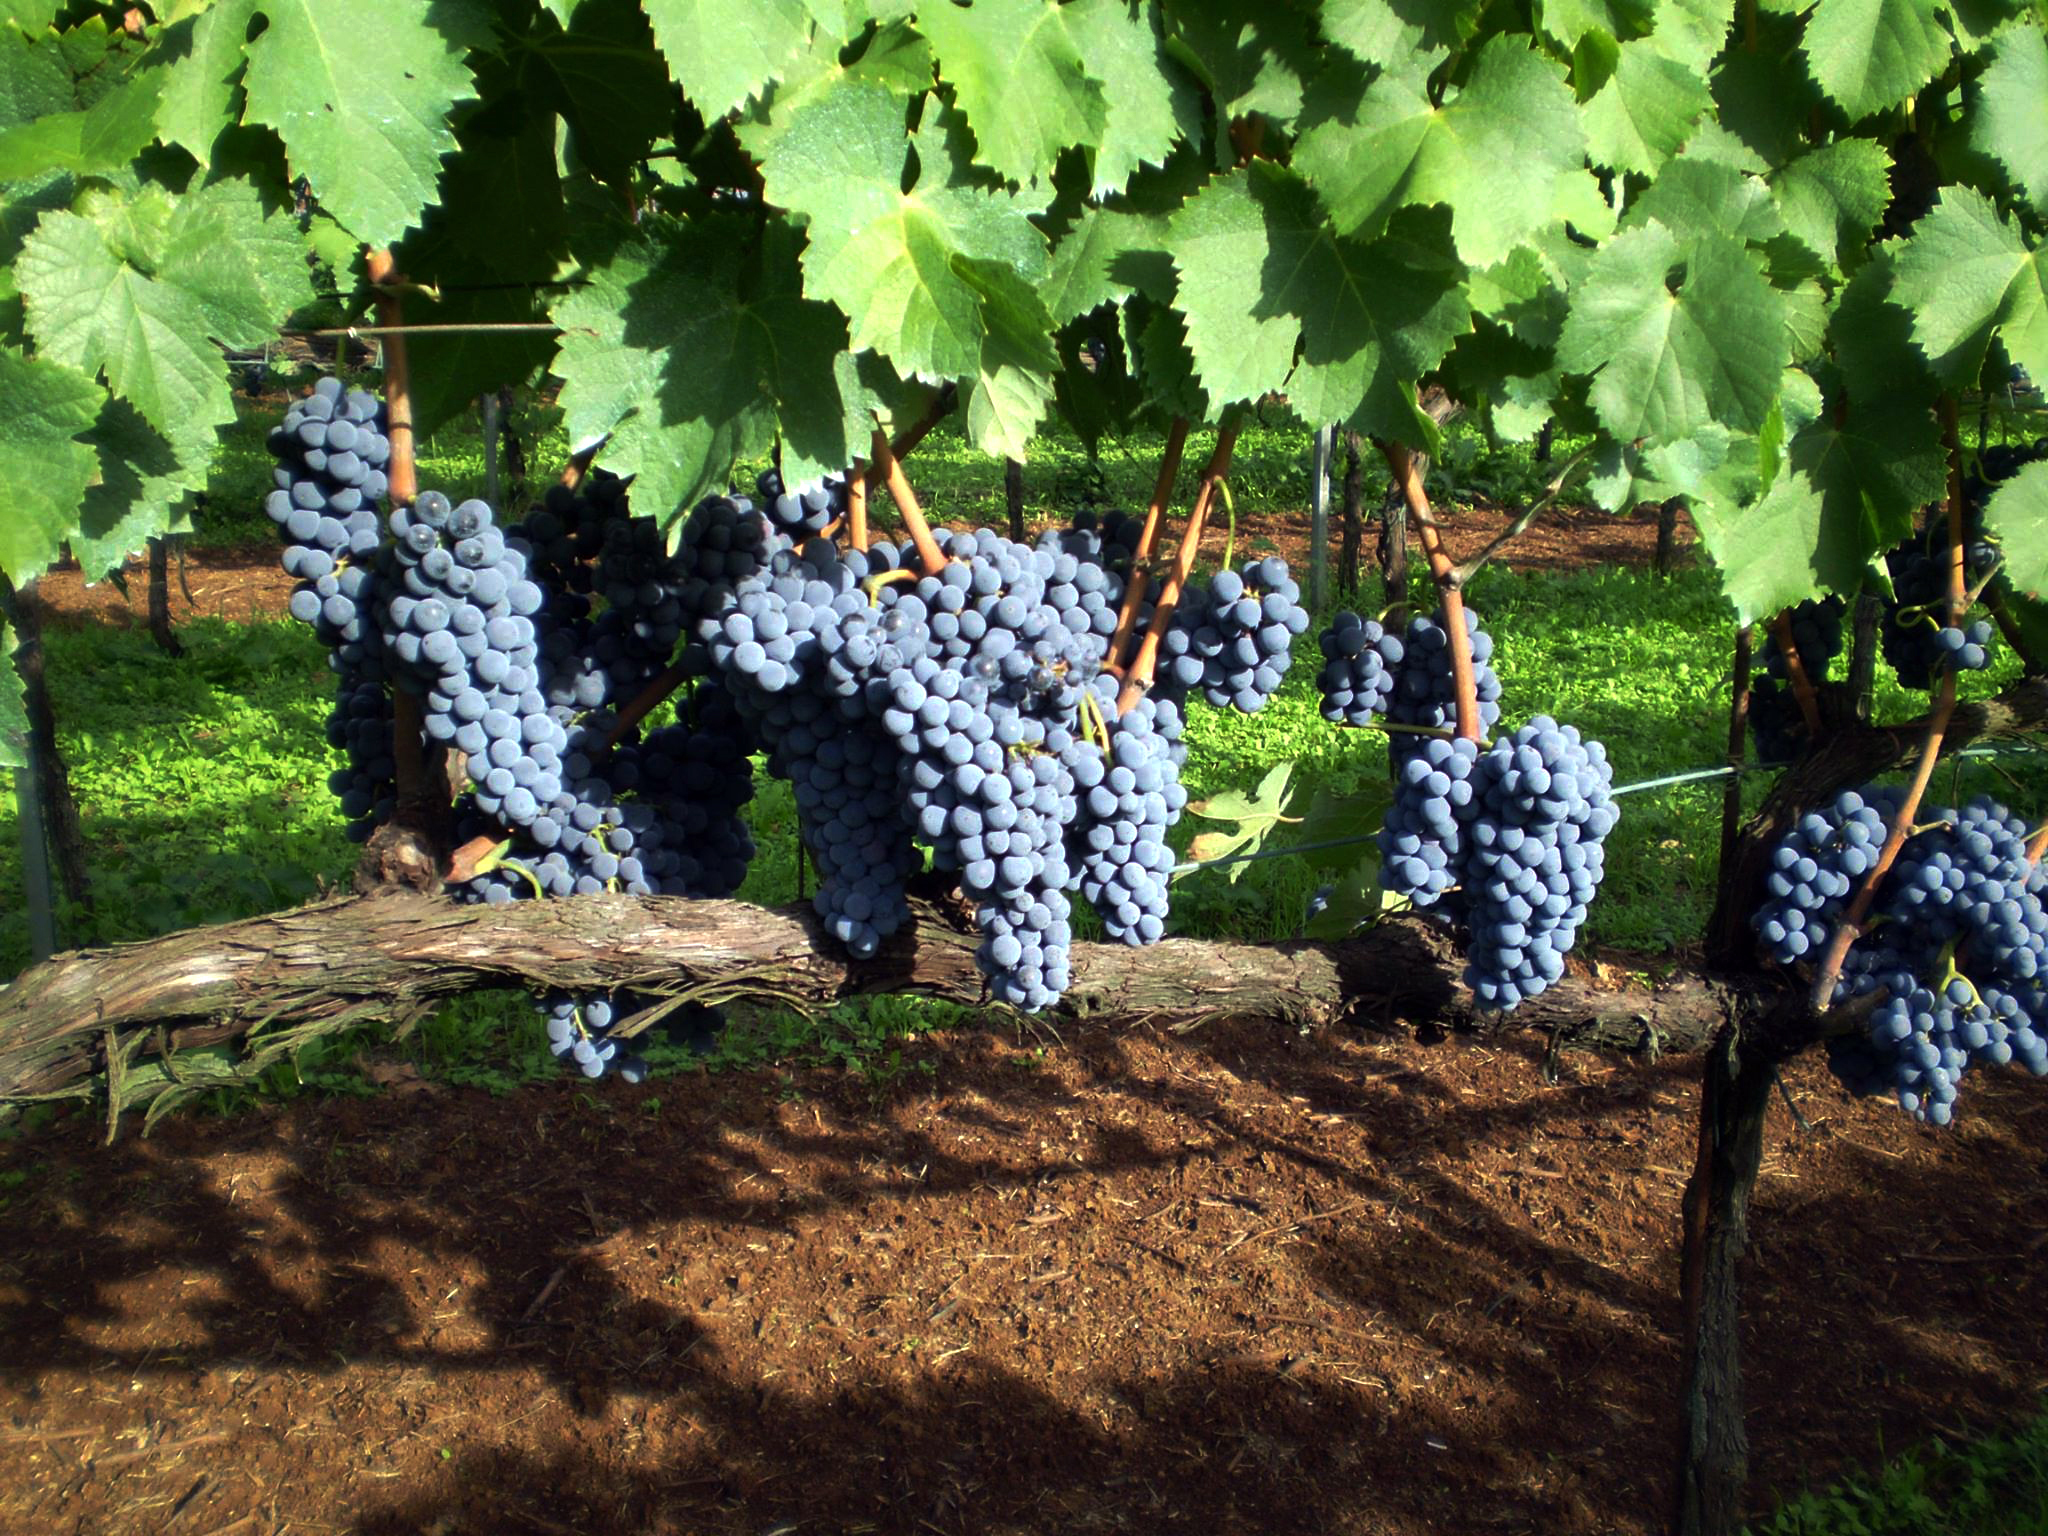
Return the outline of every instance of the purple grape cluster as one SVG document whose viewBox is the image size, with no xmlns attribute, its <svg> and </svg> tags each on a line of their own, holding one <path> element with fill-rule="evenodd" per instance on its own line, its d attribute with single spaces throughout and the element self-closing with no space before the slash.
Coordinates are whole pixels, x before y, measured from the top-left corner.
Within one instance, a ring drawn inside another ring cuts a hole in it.
<svg viewBox="0 0 2048 1536">
<path fill-rule="evenodd" d="M 1857 1094 L 1888 1093 L 1910 1114 L 1940 1126 L 1952 1122 L 1960 1081 L 1971 1067 L 2019 1062 L 2038 1075 L 2048 1073 L 2048 910 L 2043 907 L 2044 875 L 2026 855 L 2026 824 L 1986 797 L 1958 809 L 1921 807 L 1921 827 L 1908 838 L 1877 892 L 1872 912 L 1845 958 L 1833 1001 L 1882 994 L 1859 1033 L 1829 1041 L 1832 1070 Z M 1753 920 L 1768 957 L 1788 967 L 1818 960 L 1880 851 L 1901 800 L 1897 790 L 1886 788 L 1843 793 L 1827 807 L 1801 817 L 1773 850 L 1766 900 Z"/>
<path fill-rule="evenodd" d="M 1487 745 L 1448 734 L 1457 722 L 1448 631 L 1434 617 L 1417 617 L 1398 638 L 1377 622 L 1346 612 L 1319 637 L 1325 663 L 1320 678 L 1324 716 L 1359 727 L 1387 727 L 1395 790 L 1378 837 L 1383 888 L 1464 927 L 1468 936 L 1466 981 L 1484 1008 L 1510 1009 L 1558 980 L 1604 870 L 1604 840 L 1618 819 L 1611 795 L 1612 772 L 1603 747 L 1545 716 Z M 1500 683 L 1490 664 L 1492 644 L 1469 606 L 1464 611 L 1482 727 L 1491 730 L 1500 719 Z"/>
<path fill-rule="evenodd" d="M 292 617 L 310 625 L 330 650 L 329 663 L 338 675 L 336 702 L 326 725 L 330 745 L 347 752 L 347 765 L 330 775 L 330 789 L 341 799 L 349 839 L 362 842 L 395 807 L 395 763 L 386 662 L 376 624 L 365 616 L 377 602 L 382 531 L 380 513 L 389 453 L 380 403 L 366 392 L 349 390 L 330 377 L 293 405 L 269 436 L 275 486 L 263 506 L 286 540 L 283 568 L 299 581 L 288 604 Z"/>
</svg>

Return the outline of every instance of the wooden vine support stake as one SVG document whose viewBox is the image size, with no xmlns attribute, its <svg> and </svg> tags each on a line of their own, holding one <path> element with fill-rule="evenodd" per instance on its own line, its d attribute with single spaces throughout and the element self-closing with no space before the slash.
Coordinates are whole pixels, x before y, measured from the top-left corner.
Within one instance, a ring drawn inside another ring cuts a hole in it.
<svg viewBox="0 0 2048 1536">
<path fill-rule="evenodd" d="M 366 845 L 357 877 L 359 885 L 399 881 L 427 889 L 438 883 L 440 861 L 434 850 L 444 844 L 459 765 L 439 746 L 423 749 L 423 719 L 419 697 L 402 689 L 395 690 L 393 715 L 396 810 L 393 820 L 377 830 Z M 389 499 L 394 506 L 411 505 L 418 493 L 409 365 L 403 326 L 403 281 L 388 250 L 374 247 L 366 255 L 366 275 L 375 293 L 379 325 L 391 333 L 382 337 L 386 430 L 390 451 L 386 473 Z"/>
<path fill-rule="evenodd" d="M 1470 641 L 1465 622 L 1463 601 L 1456 570 L 1442 544 L 1422 481 L 1408 448 L 1397 442 L 1381 442 L 1380 447 L 1418 531 L 1440 594 L 1449 646 L 1456 703 L 1458 737 L 1476 742 L 1483 740 Z"/>
<path fill-rule="evenodd" d="M 1106 670 L 1120 679 L 1124 674 L 1123 656 L 1135 626 L 1136 615 L 1149 583 L 1146 568 L 1152 556 L 1166 508 L 1170 502 L 1183 455 L 1189 423 L 1185 416 L 1177 416 L 1171 425 L 1137 546 L 1130 563 L 1128 582 L 1115 631 L 1108 648 Z"/>
<path fill-rule="evenodd" d="M 911 488 L 886 432 L 878 426 L 873 434 L 873 462 L 869 474 L 880 473 L 924 565 L 926 575 L 936 575 L 948 565 L 947 557 L 936 541 Z"/>
<path fill-rule="evenodd" d="M 869 533 L 867 515 L 867 473 L 857 461 L 847 479 L 847 510 L 845 516 L 849 549 L 865 552 L 869 547 Z"/>
<path fill-rule="evenodd" d="M 1217 443 L 1204 470 L 1173 567 L 1166 576 L 1147 631 L 1128 670 L 1115 707 L 1119 716 L 1133 707 L 1151 685 L 1163 636 L 1171 621 L 1179 596 L 1194 566 L 1208 510 L 1219 482 L 1228 472 L 1240 426 L 1234 420 L 1220 428 Z M 1133 564 L 1134 580 L 1138 568 Z"/>
<path fill-rule="evenodd" d="M 1956 707 L 1957 681 L 1954 667 L 1944 668 L 1915 773 L 1875 863 L 1864 878 L 1831 938 L 1817 969 L 1808 1004 L 1817 1015 L 1827 1009 L 1849 948 L 1861 934 L 1879 886 L 1911 833 L 1922 800 L 1938 760 L 1944 735 Z M 1945 394 L 1941 403 L 1943 439 L 1949 462 L 1947 517 L 1949 548 L 1948 592 L 1950 624 L 1959 624 L 1967 606 L 1960 451 L 1955 400 Z"/>
<path fill-rule="evenodd" d="M 1793 635 L 1790 610 L 1779 612 L 1771 621 L 1771 631 L 1783 655 L 1794 695 L 1798 702 L 1811 744 L 1819 744 L 1822 729 L 1817 693 L 1800 655 Z"/>
</svg>

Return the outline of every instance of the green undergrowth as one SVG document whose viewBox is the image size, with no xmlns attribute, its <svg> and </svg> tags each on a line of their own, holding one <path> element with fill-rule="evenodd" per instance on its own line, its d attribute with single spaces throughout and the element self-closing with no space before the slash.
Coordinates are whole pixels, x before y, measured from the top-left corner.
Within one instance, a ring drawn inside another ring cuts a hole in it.
<svg viewBox="0 0 2048 1536">
<path fill-rule="evenodd" d="M 1748 1528 L 1748 1536 L 2048 1536 L 2048 1405 L 2014 1429 L 1953 1443 L 1937 1438 L 1881 1465 L 1874 1473 L 1850 1477 L 1826 1490 L 1805 1492 L 1785 1500 L 1769 1519 Z"/>
<path fill-rule="evenodd" d="M 68 944 L 108 944 L 289 906 L 345 885 L 355 857 L 325 777 L 341 760 L 323 737 L 330 681 L 323 650 L 300 625 L 199 620 L 182 630 L 187 657 L 171 661 L 140 631 L 93 628 L 49 634 L 50 674 L 94 878 L 94 912 L 64 914 Z M 1510 561 L 1483 571 L 1467 594 L 1494 638 L 1508 725 L 1548 712 L 1607 744 L 1620 786 L 1717 764 L 1724 752 L 1730 620 L 1705 570 L 1663 578 L 1631 569 L 1517 572 Z M 1653 970 L 1697 939 L 1711 905 L 1723 784 L 1713 780 L 1627 795 L 1584 942 L 1625 951 Z M 1385 779 L 1384 737 L 1333 726 L 1318 717 L 1313 629 L 1282 692 L 1256 717 L 1190 704 L 1185 780 L 1196 800 L 1254 786 L 1276 762 L 1296 762 L 1297 815 L 1317 790 L 1337 797 L 1369 793 Z M 901 1037 L 959 1020 L 961 1011 L 907 997 L 843 1006 L 817 1020 L 735 1010 L 736 1024 L 708 1057 L 665 1045 L 654 1053 L 658 1070 L 713 1069 L 779 1060 L 834 1061 L 881 1073 Z M 482 992 L 445 1006 L 402 1041 L 376 1049 L 438 1079 L 499 1089 L 556 1075 L 529 1008 L 511 992 Z M 1334 873 L 1293 855 L 1198 870 L 1174 884 L 1174 932 L 1255 941 L 1296 935 L 1314 891 Z M 798 836 L 790 787 L 760 774 L 749 815 L 759 851 L 739 896 L 772 906 L 799 898 Z M 263 1089 L 274 1094 L 368 1086 L 357 1060 L 371 1035 L 324 1042 L 270 1072 Z M 2023 808 L 2042 805 L 2040 760 L 2004 758 L 1945 769 L 1933 792 L 1950 799 L 1988 790 Z M 0 975 L 13 975 L 29 958 L 12 794 L 0 812 Z M 1887 683 L 1880 692 L 1880 718 L 1909 719 L 1924 703 Z M 2016 669 L 2005 655 L 1994 673 L 1964 679 L 1965 694 L 1989 693 Z M 1213 823 L 1189 815 L 1173 834 L 1178 851 Z M 1078 903 L 1078 936 L 1098 937 L 1096 920 Z M 1754 774 L 1743 791 L 1756 804 L 1768 780 Z"/>
</svg>

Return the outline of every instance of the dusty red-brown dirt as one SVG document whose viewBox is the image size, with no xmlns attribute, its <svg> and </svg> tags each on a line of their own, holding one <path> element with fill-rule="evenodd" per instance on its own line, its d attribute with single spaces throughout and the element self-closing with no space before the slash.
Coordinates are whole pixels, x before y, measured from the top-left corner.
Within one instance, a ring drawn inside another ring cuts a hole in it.
<svg viewBox="0 0 2048 1536">
<path fill-rule="evenodd" d="M 173 626 L 197 616 L 236 620 L 283 615 L 295 583 L 279 566 L 279 547 L 257 542 L 248 546 L 186 551 L 182 577 L 174 559 L 168 585 Z M 1573 569 L 1600 564 L 1649 566 L 1656 548 L 1656 510 L 1648 507 L 1626 516 L 1569 508 L 1547 511 L 1503 550 L 1500 560 L 1516 569 Z M 39 579 L 35 594 L 55 623 L 75 625 L 95 621 L 130 627 L 147 625 L 147 563 L 137 558 L 125 569 L 126 595 L 110 581 L 87 585 L 76 567 L 55 569 Z M 1310 520 L 1305 512 L 1241 513 L 1236 541 L 1242 552 L 1276 550 L 1300 572 L 1307 571 Z M 1494 507 L 1460 507 L 1443 513 L 1444 543 L 1455 561 L 1474 555 L 1507 527 L 1512 516 Z M 1204 533 L 1203 558 L 1218 562 L 1225 551 L 1227 531 L 1213 526 Z M 1696 534 L 1688 516 L 1680 514 L 1678 530 L 1680 557 L 1689 561 Z M 1371 570 L 1373 533 L 1367 530 L 1366 565 Z M 892 527 L 880 514 L 874 520 L 878 534 Z M 1048 511 L 1037 522 L 1049 526 L 1060 519 Z"/>
<path fill-rule="evenodd" d="M 1676 1208 L 1694 1136 L 1695 1065 L 1565 1058 L 1549 1084 L 1537 1041 L 1503 1049 L 1283 1033 L 1246 1022 L 1190 1036 L 1088 1029 L 1045 1051 L 971 1031 L 914 1044 L 908 1082 L 877 1101 L 860 1079 L 816 1070 L 490 1096 L 457 1088 L 299 1104 L 226 1122 L 191 1114 L 106 1151 L 85 1115 L 5 1154 L 23 1173 L 0 1220 L 0 1529 L 10 1533 L 621 1533 L 1194 1531 L 1232 1533 L 1647 1532 L 1659 1523 L 1674 1431 Z M 1746 1275 L 1745 1339 L 1757 1504 L 1944 1428 L 2010 1418 L 2048 1386 L 2048 1092 L 2010 1074 L 1972 1080 L 1961 1127 L 1936 1135 L 1879 1104 L 1850 1104 L 1811 1058 L 1786 1077 L 1811 1131 L 1774 1105 Z"/>
</svg>

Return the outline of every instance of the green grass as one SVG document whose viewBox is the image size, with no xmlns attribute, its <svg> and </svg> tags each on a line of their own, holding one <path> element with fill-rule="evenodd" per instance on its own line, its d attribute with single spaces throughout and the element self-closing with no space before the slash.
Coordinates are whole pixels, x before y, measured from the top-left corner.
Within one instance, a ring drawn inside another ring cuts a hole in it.
<svg viewBox="0 0 2048 1536">
<path fill-rule="evenodd" d="M 1750 1536 L 2048 1536 L 2048 1409 L 2009 1431 L 1951 1444 L 1939 1438 L 1886 1463 L 1869 1477 L 1852 1477 L 1824 1491 L 1802 1493 L 1783 1502 L 1770 1519 L 1749 1528 Z"/>
</svg>

